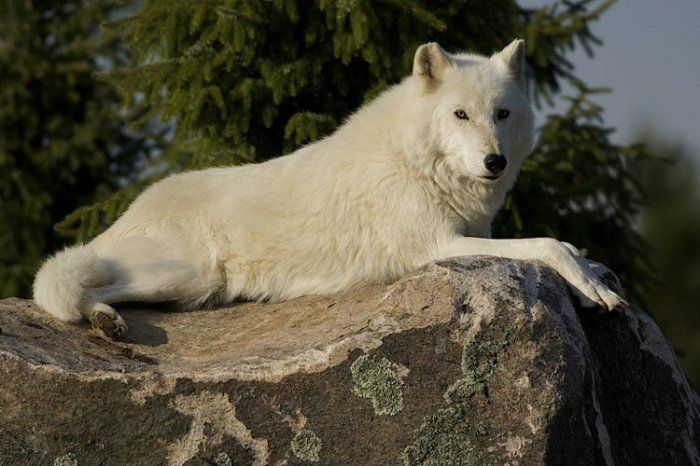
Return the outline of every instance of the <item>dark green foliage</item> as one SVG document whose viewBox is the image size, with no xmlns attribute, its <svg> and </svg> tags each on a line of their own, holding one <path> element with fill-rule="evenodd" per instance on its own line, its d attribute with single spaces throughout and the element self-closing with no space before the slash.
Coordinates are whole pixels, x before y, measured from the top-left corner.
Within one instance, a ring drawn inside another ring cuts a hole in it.
<svg viewBox="0 0 700 466">
<path fill-rule="evenodd" d="M 151 115 L 177 119 L 175 142 L 195 155 L 191 159 L 175 161 L 175 167 L 189 168 L 234 162 L 259 161 L 282 154 L 332 131 L 345 117 L 383 89 L 407 75 L 416 47 L 427 41 L 439 39 L 446 48 L 492 52 L 513 38 L 518 32 L 518 8 L 513 0 L 496 0 L 487 2 L 447 1 L 425 3 L 413 1 L 319 0 L 314 2 L 291 0 L 229 0 L 221 2 L 201 2 L 145 0 L 138 16 L 112 24 L 112 28 L 122 30 L 139 65 L 116 72 L 113 76 L 129 94 L 144 96 Z"/>
<path fill-rule="evenodd" d="M 567 59 L 567 55 L 574 49 L 577 44 L 584 48 L 589 56 L 593 56 L 593 47 L 602 45 L 601 41 L 590 32 L 589 24 L 599 18 L 616 0 L 590 0 L 568 1 L 553 1 L 547 6 L 535 10 L 523 9 L 520 13 L 525 21 L 520 36 L 526 40 L 529 70 L 535 83 L 535 100 L 539 103 L 541 96 L 550 104 L 560 89 L 560 83 L 562 79 L 579 86 L 583 83 L 575 76 L 573 64 Z"/>
<path fill-rule="evenodd" d="M 119 96 L 112 85 L 97 81 L 93 76 L 101 59 L 105 67 L 114 61 L 115 40 L 108 35 L 96 35 L 97 25 L 107 17 L 115 6 L 113 1 L 60 1 L 1 0 L 0 8 L 0 296 L 27 295 L 32 274 L 43 257 L 63 243 L 53 231 L 53 225 L 79 206 L 94 202 L 117 187 L 117 180 L 129 177 L 135 161 L 143 156 L 146 146 L 128 128 Z"/>
</svg>

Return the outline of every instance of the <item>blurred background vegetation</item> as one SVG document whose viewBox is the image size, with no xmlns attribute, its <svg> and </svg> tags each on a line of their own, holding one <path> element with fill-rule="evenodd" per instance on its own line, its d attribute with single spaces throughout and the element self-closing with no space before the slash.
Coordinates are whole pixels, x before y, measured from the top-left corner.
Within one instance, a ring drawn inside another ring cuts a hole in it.
<svg viewBox="0 0 700 466">
<path fill-rule="evenodd" d="M 521 7 L 516 1 L 332 0 L 142 0 L 0 0 L 0 296 L 29 296 L 32 276 L 43 257 L 69 242 L 86 241 L 107 227 L 146 185 L 173 172 L 204 167 L 262 161 L 293 150 L 332 131 L 353 110 L 408 74 L 416 46 L 435 40 L 448 50 L 467 50 L 490 54 L 519 36 L 526 39 L 530 92 L 540 111 L 549 114 L 539 130 L 537 149 L 524 166 L 518 184 L 495 223 L 496 237 L 552 236 L 572 243 L 618 272 L 632 300 L 649 308 L 670 338 L 697 387 L 700 380 L 700 314 L 697 310 L 700 274 L 700 208 L 687 150 L 646 130 L 643 144 L 616 145 L 594 98 L 605 89 L 591 89 L 578 76 L 568 57 L 580 47 L 592 55 L 601 44 L 589 27 L 607 11 L 614 0 L 555 1 L 538 8 Z M 552 103 L 567 100 L 568 108 L 554 113 Z"/>
</svg>

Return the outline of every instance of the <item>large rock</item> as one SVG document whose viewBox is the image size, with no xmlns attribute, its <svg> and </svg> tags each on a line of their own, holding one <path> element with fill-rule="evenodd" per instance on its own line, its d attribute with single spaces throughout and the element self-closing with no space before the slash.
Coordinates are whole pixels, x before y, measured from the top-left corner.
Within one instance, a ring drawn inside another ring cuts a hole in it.
<svg viewBox="0 0 700 466">
<path fill-rule="evenodd" d="M 593 310 L 577 310 L 563 281 L 544 265 L 479 257 L 447 260 L 428 265 L 392 285 L 274 304 L 245 303 L 224 309 L 180 313 L 138 309 L 122 312 L 130 328 L 129 342 L 115 343 L 99 339 L 87 327 L 62 324 L 43 315 L 31 302 L 12 298 L 0 303 L 0 464 L 84 465 L 189 464 L 245 465 L 314 463 L 343 465 L 448 464 L 612 464 L 647 465 L 700 464 L 700 403 L 663 335 L 645 312 L 637 310 L 599 315 Z"/>
</svg>

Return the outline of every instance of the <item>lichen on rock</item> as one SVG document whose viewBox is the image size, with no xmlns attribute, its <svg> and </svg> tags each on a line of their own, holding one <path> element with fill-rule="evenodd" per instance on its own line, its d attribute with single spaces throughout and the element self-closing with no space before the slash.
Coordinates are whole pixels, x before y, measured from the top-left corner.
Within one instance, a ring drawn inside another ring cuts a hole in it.
<svg viewBox="0 0 700 466">
<path fill-rule="evenodd" d="M 465 413 L 469 412 L 467 403 L 471 397 L 480 392 L 487 396 L 486 385 L 498 362 L 504 355 L 508 342 L 507 335 L 495 339 L 482 341 L 473 338 L 463 346 L 461 369 L 463 376 L 450 385 L 443 395 L 448 405 L 446 408 L 439 409 L 436 414 L 425 417 L 419 427 L 415 430 L 412 443 L 404 449 L 402 457 L 405 465 L 480 464 L 480 456 L 474 446 L 476 437 L 485 435 L 489 430 L 485 422 L 470 423 Z"/>
<path fill-rule="evenodd" d="M 404 383 L 394 370 L 390 361 L 382 357 L 363 355 L 356 359 L 350 367 L 353 383 L 353 392 L 357 395 L 371 400 L 375 415 L 395 415 L 403 410 L 403 389 Z"/>
<path fill-rule="evenodd" d="M 322 440 L 312 431 L 307 429 L 305 429 L 296 433 L 291 442 L 291 447 L 292 451 L 296 457 L 302 460 L 313 462 L 318 462 L 320 459 L 320 454 L 323 444 Z"/>
<path fill-rule="evenodd" d="M 414 433 L 414 440 L 412 444 L 405 448 L 402 455 L 405 466 L 421 465 L 472 464 L 478 464 L 478 455 L 475 451 L 473 442 L 474 434 L 466 416 L 466 410 L 461 406 L 450 406 L 450 407 L 438 410 L 436 414 L 427 416 L 422 423 Z"/>
<path fill-rule="evenodd" d="M 492 340 L 480 341 L 473 339 L 466 343 L 463 348 L 461 366 L 463 377 L 459 379 L 449 386 L 444 396 L 448 404 L 452 404 L 466 401 L 477 393 L 484 390 L 488 379 L 493 372 L 499 359 L 503 357 L 508 341 L 506 334 Z"/>
<path fill-rule="evenodd" d="M 221 452 L 213 460 L 216 466 L 233 466 L 233 463 L 231 459 L 227 453 L 223 452 Z"/>
<path fill-rule="evenodd" d="M 78 460 L 76 454 L 69 452 L 53 460 L 53 466 L 78 466 Z"/>
</svg>

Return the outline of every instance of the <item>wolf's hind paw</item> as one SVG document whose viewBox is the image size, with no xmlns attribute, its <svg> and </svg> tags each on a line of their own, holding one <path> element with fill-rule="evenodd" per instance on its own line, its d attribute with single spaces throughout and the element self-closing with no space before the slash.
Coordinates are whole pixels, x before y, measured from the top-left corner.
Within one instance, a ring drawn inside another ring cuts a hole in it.
<svg viewBox="0 0 700 466">
<path fill-rule="evenodd" d="M 105 304 L 98 303 L 94 306 L 89 318 L 92 328 L 102 337 L 113 340 L 121 340 L 125 338 L 128 328 L 121 316 L 111 307 Z"/>
</svg>

